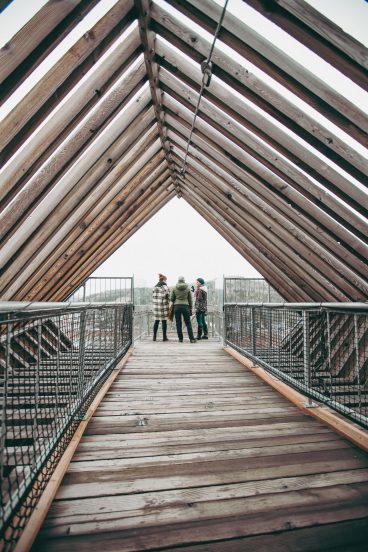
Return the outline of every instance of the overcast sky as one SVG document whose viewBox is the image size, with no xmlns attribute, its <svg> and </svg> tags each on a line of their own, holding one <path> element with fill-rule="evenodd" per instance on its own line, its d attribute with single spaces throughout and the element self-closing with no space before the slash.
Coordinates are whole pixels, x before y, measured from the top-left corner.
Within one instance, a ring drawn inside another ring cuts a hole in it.
<svg viewBox="0 0 368 552">
<path fill-rule="evenodd" d="M 238 253 L 198 214 L 182 199 L 175 198 L 157 214 L 95 272 L 93 276 L 128 276 L 134 274 L 137 281 L 151 285 L 156 281 L 158 272 L 163 272 L 168 276 L 170 284 L 175 282 L 178 275 L 183 274 L 189 282 L 199 277 L 210 279 L 224 275 L 240 275 L 250 277 L 260 276 L 254 268 Z M 311 4 L 363 43 L 367 44 L 368 4 L 363 0 L 308 0 Z M 13 0 L 12 4 L 0 15 L 0 40 L 3 44 L 25 23 L 32 13 L 42 6 L 47 0 Z M 245 4 L 238 0 L 231 0 L 227 8 L 235 14 L 238 9 L 244 9 Z M 85 22 L 88 28 L 94 24 L 94 17 L 99 17 L 98 13 Z M 104 0 L 105 10 L 117 0 Z M 13 102 L 20 101 L 15 96 Z M 218 0 L 222 6 L 224 0 Z M 264 22 L 264 29 L 269 24 Z M 9 102 L 10 110 L 13 105 Z M 247 23 L 252 24 L 247 18 Z"/>
<path fill-rule="evenodd" d="M 256 277 L 260 277 L 257 271 L 232 247 L 183 199 L 179 199 L 175 197 L 139 230 L 96 271 L 92 276 L 129 276 L 134 273 L 137 286 L 142 279 L 147 285 L 155 284 L 158 272 L 164 273 L 168 278 L 169 283 L 175 283 L 178 275 L 184 275 L 188 281 L 193 282 L 198 276 L 208 280 L 225 275 L 238 275 Z"/>
</svg>

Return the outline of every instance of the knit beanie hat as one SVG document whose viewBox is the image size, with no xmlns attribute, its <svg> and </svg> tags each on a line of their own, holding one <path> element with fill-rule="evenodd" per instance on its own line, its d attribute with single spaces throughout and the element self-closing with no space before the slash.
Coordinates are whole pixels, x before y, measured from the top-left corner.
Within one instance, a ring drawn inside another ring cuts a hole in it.
<svg viewBox="0 0 368 552">
<path fill-rule="evenodd" d="M 164 275 L 160 273 L 158 274 L 159 278 L 159 281 L 166 281 L 167 279 L 168 278 Z"/>
<path fill-rule="evenodd" d="M 184 276 L 179 276 L 178 281 L 179 282 L 185 282 L 185 280 Z"/>
<path fill-rule="evenodd" d="M 203 284 L 205 283 L 203 278 L 197 278 L 197 280 L 201 285 L 205 285 Z"/>
</svg>

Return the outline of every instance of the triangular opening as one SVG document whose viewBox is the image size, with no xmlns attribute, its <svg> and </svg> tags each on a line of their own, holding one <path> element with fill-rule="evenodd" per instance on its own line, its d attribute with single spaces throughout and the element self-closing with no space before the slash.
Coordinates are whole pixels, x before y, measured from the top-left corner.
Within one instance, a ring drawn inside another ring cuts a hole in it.
<svg viewBox="0 0 368 552">
<path fill-rule="evenodd" d="M 238 275 L 257 278 L 261 277 L 258 271 L 230 244 L 192 207 L 183 199 L 173 198 L 94 272 L 91 276 L 124 276 L 135 275 L 136 285 L 150 285 L 155 283 L 158 271 L 166 274 L 170 283 L 175 283 L 178 275 L 184 275 L 188 281 L 192 281 L 199 277 L 206 279 L 222 278 L 224 274 Z"/>
</svg>

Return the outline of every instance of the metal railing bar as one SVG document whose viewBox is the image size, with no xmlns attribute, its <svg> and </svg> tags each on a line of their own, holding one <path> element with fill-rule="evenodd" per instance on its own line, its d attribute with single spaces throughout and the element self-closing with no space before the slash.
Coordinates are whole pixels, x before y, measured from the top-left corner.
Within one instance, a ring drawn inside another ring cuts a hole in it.
<svg viewBox="0 0 368 552">
<path fill-rule="evenodd" d="M 368 417 L 361 414 L 356 414 L 356 412 L 348 407 L 338 404 L 333 400 L 329 400 L 326 396 L 312 389 L 307 390 L 304 385 L 298 385 L 298 381 L 286 379 L 284 373 L 263 360 L 233 343 L 229 340 L 226 340 L 226 344 L 228 345 L 253 362 L 255 366 L 260 366 L 268 371 L 291 387 L 300 391 L 303 391 L 304 394 L 311 397 L 332 408 L 339 411 L 343 414 L 347 415 L 351 418 L 360 423 L 364 422 L 368 427 Z"/>
<path fill-rule="evenodd" d="M 5 338 L 0 340 L 1 381 L 2 387 L 0 396 L 2 425 L 0 463 L 4 495 L 0 510 L 0 529 L 8 552 L 16 541 L 27 518 L 52 474 L 58 459 L 71 439 L 78 424 L 84 417 L 89 404 L 131 345 L 133 304 L 127 303 L 55 303 L 51 304 L 18 302 L 9 310 L 9 302 L 2 302 L 0 314 L 0 335 Z"/>
<path fill-rule="evenodd" d="M 272 309 L 280 309 L 305 310 L 325 310 L 348 311 L 355 311 L 359 312 L 364 311 L 368 311 L 368 303 L 361 302 L 349 303 L 327 303 L 329 302 L 321 303 L 290 303 L 286 302 L 278 303 L 253 302 L 241 303 L 240 302 L 232 303 L 228 302 L 225 306 L 232 307 L 262 307 Z"/>
</svg>

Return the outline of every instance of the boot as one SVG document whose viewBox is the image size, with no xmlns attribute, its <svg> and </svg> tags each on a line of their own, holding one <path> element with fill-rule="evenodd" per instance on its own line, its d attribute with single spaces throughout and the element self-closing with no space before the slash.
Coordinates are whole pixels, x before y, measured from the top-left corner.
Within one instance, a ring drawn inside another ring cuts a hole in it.
<svg viewBox="0 0 368 552">
<path fill-rule="evenodd" d="M 163 341 L 168 341 L 167 332 L 167 322 L 168 321 L 164 320 L 162 322 L 163 337 Z"/>
<path fill-rule="evenodd" d="M 158 328 L 159 326 L 159 320 L 155 320 L 153 328 L 153 341 L 156 341 Z"/>
</svg>

